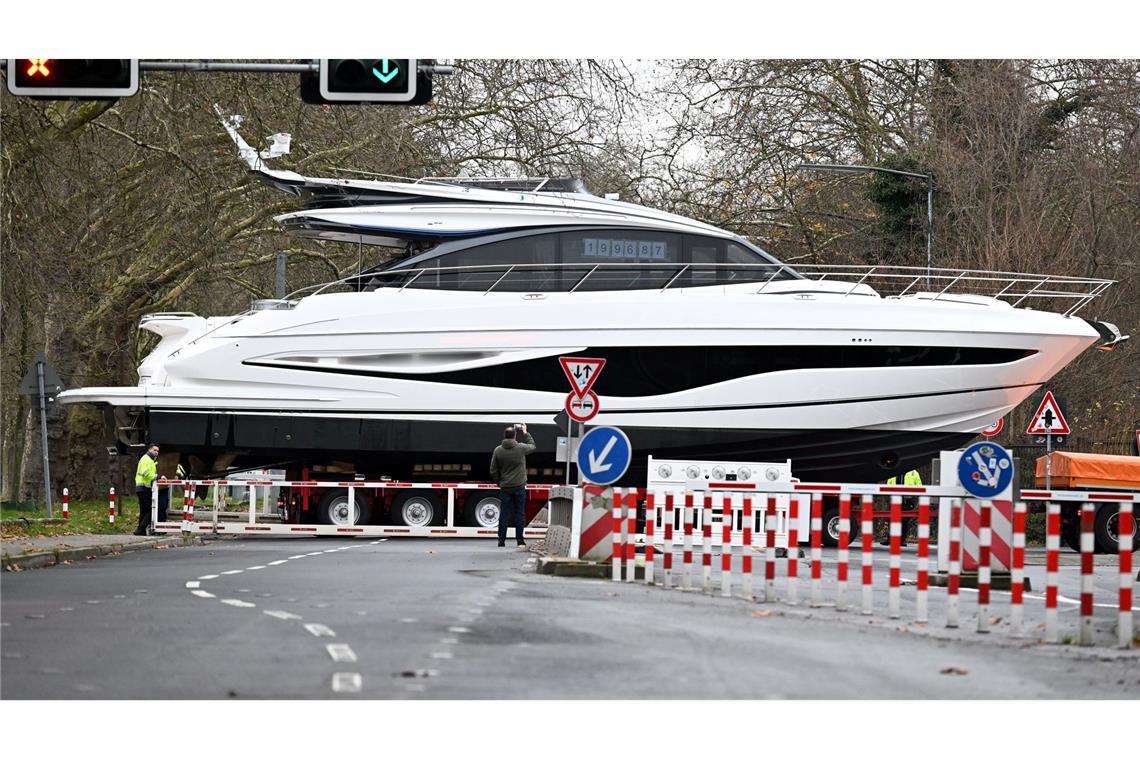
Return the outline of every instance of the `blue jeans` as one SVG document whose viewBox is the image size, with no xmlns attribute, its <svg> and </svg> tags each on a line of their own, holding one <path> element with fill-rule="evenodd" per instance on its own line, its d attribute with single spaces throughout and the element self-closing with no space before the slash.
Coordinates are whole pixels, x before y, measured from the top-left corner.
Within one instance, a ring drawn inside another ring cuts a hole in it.
<svg viewBox="0 0 1140 760">
<path fill-rule="evenodd" d="M 498 539 L 500 543 L 505 542 L 508 523 L 513 521 L 515 529 L 515 539 L 520 544 L 524 543 L 523 532 L 525 525 L 525 508 L 526 496 L 525 485 L 514 488 L 500 490 L 500 499 L 501 505 L 498 526 Z"/>
</svg>

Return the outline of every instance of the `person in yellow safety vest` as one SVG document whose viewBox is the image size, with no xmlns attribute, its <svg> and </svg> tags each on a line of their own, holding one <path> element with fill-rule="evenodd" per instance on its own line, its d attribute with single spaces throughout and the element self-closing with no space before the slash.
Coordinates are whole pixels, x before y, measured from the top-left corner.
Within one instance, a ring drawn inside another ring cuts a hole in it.
<svg viewBox="0 0 1140 760">
<path fill-rule="evenodd" d="M 903 485 L 908 486 L 921 486 L 922 482 L 921 477 L 917 470 L 912 469 L 903 475 Z M 903 518 L 901 522 L 901 543 L 904 547 L 907 543 L 907 538 L 908 530 L 916 524 L 915 518 Z M 917 496 L 904 496 L 902 500 L 904 508 L 914 510 L 917 506 Z M 891 477 L 886 482 L 887 485 L 897 485 L 897 477 Z M 889 544 L 889 535 L 887 543 Z"/>
<path fill-rule="evenodd" d="M 135 482 L 135 490 L 139 508 L 138 525 L 133 535 L 143 536 L 147 534 L 150 527 L 152 502 L 152 485 L 158 476 L 157 469 L 157 461 L 160 448 L 158 444 L 151 443 L 148 447 L 147 451 L 140 459 L 136 469 Z"/>
</svg>

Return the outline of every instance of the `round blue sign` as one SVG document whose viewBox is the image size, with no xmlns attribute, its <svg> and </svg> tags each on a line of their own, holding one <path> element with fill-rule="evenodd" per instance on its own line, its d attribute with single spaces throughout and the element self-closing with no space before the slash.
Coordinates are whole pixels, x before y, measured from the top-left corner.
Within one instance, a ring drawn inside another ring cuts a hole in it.
<svg viewBox="0 0 1140 760">
<path fill-rule="evenodd" d="M 577 459 L 580 472 L 585 480 L 596 485 L 609 485 L 614 483 L 624 475 L 632 459 L 632 448 L 628 438 L 620 429 L 612 427 L 597 427 L 590 430 L 582 439 L 578 448 Z"/>
<path fill-rule="evenodd" d="M 958 477 L 963 488 L 975 498 L 991 499 L 1009 488 L 1013 477 L 1013 462 L 1009 453 L 1002 447 L 990 442 L 979 442 L 968 447 L 963 453 L 958 464 Z"/>
</svg>

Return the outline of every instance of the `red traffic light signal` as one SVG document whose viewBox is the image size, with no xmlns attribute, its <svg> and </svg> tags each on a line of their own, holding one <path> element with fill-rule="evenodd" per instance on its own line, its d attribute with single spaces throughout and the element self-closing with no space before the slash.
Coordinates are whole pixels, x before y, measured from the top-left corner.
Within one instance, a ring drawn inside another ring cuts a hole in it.
<svg viewBox="0 0 1140 760">
<path fill-rule="evenodd" d="M 7 86 L 10 94 L 55 99 L 106 99 L 130 96 L 137 93 L 139 84 L 139 68 L 137 59 L 66 59 L 31 58 L 27 59 L 7 59 Z"/>
</svg>

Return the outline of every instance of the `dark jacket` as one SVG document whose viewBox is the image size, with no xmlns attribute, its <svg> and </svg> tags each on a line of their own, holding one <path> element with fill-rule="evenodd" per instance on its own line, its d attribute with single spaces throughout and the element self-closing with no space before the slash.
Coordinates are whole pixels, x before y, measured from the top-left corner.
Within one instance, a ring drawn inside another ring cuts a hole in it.
<svg viewBox="0 0 1140 760">
<path fill-rule="evenodd" d="M 491 477 L 504 489 L 523 487 L 526 483 L 526 455 L 532 452 L 537 448 L 532 437 L 528 432 L 522 442 L 512 439 L 504 439 L 500 445 L 494 450 L 491 461 L 490 470 Z"/>
</svg>

